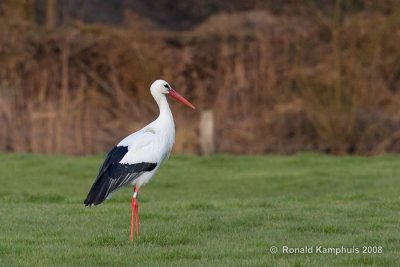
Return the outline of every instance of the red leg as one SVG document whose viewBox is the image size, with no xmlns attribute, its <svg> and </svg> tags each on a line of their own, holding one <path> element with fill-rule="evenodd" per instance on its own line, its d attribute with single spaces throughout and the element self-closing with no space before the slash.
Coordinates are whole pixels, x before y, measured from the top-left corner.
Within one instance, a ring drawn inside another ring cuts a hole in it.
<svg viewBox="0 0 400 267">
<path fill-rule="evenodd" d="M 130 241 L 133 241 L 134 233 L 134 227 L 135 211 L 135 207 L 134 209 L 135 203 L 135 199 L 133 198 L 132 197 L 131 206 L 132 211 L 131 216 L 131 224 L 130 237 Z"/>
<path fill-rule="evenodd" d="M 135 185 L 134 189 L 134 193 L 132 199 L 131 206 L 132 210 L 131 223 L 130 239 L 132 242 L 134 238 L 134 234 L 135 222 L 136 224 L 136 230 L 138 237 L 140 233 L 139 215 L 137 197 L 138 190 Z"/>
<path fill-rule="evenodd" d="M 140 235 L 140 230 L 139 215 L 139 205 L 137 201 L 135 208 L 136 210 L 136 231 L 138 238 Z"/>
</svg>

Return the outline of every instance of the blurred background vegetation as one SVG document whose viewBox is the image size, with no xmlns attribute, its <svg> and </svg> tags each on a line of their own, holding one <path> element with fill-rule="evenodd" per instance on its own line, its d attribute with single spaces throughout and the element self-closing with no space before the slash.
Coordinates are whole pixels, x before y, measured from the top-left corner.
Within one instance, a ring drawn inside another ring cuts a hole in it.
<svg viewBox="0 0 400 267">
<path fill-rule="evenodd" d="M 202 110 L 212 110 L 214 119 L 214 134 L 215 152 L 248 154 L 277 153 L 283 154 L 304 151 L 314 151 L 337 154 L 361 154 L 400 153 L 400 0 L 331 0 L 270 0 L 233 1 L 211 0 L 196 1 L 172 0 L 0 0 L 0 151 L 43 153 L 87 154 L 104 152 L 129 133 L 137 130 L 154 118 L 158 112 L 148 89 L 153 80 L 162 78 L 168 81 L 198 108 L 198 113 L 172 103 L 177 126 L 175 153 L 201 153 L 200 141 L 200 121 Z"/>
</svg>

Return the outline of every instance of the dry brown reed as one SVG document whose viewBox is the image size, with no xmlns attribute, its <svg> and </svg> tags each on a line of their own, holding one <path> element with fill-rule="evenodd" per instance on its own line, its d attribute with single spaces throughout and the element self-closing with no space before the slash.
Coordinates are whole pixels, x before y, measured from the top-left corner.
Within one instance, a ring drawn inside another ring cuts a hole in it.
<svg viewBox="0 0 400 267">
<path fill-rule="evenodd" d="M 44 29 L 28 20 L 3 15 L 0 19 L 0 142 L 1 151 L 26 151 L 36 153 L 56 153 L 83 154 L 103 152 L 125 135 L 138 129 L 158 114 L 147 88 L 155 78 L 167 79 L 201 110 L 213 109 L 215 117 L 216 152 L 247 153 L 291 153 L 301 151 L 320 151 L 339 154 L 349 153 L 368 154 L 400 151 L 400 30 L 400 5 L 392 7 L 391 12 L 372 11 L 344 13 L 339 4 L 331 10 L 323 11 L 310 5 L 306 15 L 274 15 L 265 11 L 253 11 L 214 15 L 189 32 L 171 32 L 154 29 L 145 33 L 142 29 L 154 26 L 136 16 L 126 28 L 76 23 L 54 30 Z M 175 148 L 176 152 L 199 153 L 199 113 L 192 112 L 172 103 L 177 123 L 177 142 Z"/>
</svg>

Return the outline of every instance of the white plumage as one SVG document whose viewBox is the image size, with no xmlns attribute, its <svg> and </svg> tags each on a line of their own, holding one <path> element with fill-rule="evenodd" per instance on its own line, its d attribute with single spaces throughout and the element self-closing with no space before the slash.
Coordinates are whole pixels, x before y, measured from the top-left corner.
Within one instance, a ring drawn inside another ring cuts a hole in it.
<svg viewBox="0 0 400 267">
<path fill-rule="evenodd" d="M 118 143 L 108 154 L 101 167 L 98 175 L 84 202 L 86 206 L 98 205 L 104 201 L 111 192 L 123 186 L 130 184 L 134 186 L 134 194 L 132 200 L 132 214 L 131 239 L 133 239 L 133 221 L 136 217 L 137 234 L 139 232 L 138 211 L 138 207 L 136 199 L 137 193 L 142 185 L 146 184 L 154 175 L 160 166 L 161 162 L 169 156 L 175 139 L 175 127 L 173 117 L 166 96 L 171 96 L 185 105 L 194 109 L 193 105 L 179 94 L 164 80 L 157 80 L 151 85 L 150 90 L 160 109 L 160 113 L 157 119 L 138 131 L 128 136 Z"/>
</svg>

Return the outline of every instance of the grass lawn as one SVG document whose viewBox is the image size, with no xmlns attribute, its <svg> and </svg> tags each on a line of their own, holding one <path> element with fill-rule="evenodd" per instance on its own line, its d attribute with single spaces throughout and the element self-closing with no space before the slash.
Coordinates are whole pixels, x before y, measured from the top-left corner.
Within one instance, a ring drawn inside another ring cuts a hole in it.
<svg viewBox="0 0 400 267">
<path fill-rule="evenodd" d="M 0 154 L 0 266 L 399 266 L 400 259 L 400 156 L 385 156 L 368 158 L 356 157 L 336 157 L 312 154 L 301 154 L 293 156 L 228 156 L 224 155 L 209 157 L 173 156 L 162 167 L 151 183 L 142 188 L 140 193 L 141 237 L 133 243 L 129 242 L 131 188 L 125 188 L 114 194 L 113 198 L 94 208 L 85 208 L 82 203 L 95 177 L 103 157 L 40 156 L 16 154 Z M 289 254 L 282 251 L 284 246 L 292 249 L 306 246 L 313 249 L 311 254 Z M 317 247 L 354 249 L 354 253 L 328 253 L 316 252 Z M 272 245 L 278 249 L 276 254 L 269 252 Z"/>
</svg>

